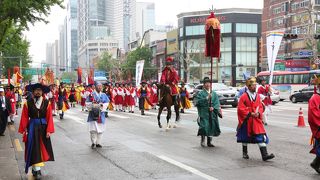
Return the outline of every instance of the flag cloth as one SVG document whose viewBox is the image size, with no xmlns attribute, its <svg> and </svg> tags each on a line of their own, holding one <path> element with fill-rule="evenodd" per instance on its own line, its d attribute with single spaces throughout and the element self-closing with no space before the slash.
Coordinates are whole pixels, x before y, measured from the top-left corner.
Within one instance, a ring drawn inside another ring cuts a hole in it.
<svg viewBox="0 0 320 180">
<path fill-rule="evenodd" d="M 213 12 L 211 12 L 210 16 L 207 17 L 205 28 L 205 42 L 206 40 L 205 55 L 207 57 L 215 57 L 220 58 L 220 48 L 221 30 L 220 23 L 218 19 L 215 16 Z"/>
</svg>

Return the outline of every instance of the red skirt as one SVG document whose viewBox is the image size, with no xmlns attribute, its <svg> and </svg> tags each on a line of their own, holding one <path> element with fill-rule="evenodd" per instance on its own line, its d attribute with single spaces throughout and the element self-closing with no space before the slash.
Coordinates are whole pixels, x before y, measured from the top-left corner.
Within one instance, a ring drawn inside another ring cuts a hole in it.
<svg viewBox="0 0 320 180">
<path fill-rule="evenodd" d="M 86 98 L 81 98 L 81 106 L 85 106 L 85 104 Z"/>
<path fill-rule="evenodd" d="M 51 109 L 54 110 L 56 109 L 56 106 L 55 99 L 51 98 L 50 101 L 51 105 Z"/>
<path fill-rule="evenodd" d="M 128 106 L 134 106 L 135 105 L 135 101 L 133 97 L 130 95 L 125 97 L 127 97 L 127 102 Z"/>
<path fill-rule="evenodd" d="M 116 95 L 115 98 L 115 105 L 118 105 L 123 104 L 123 97 L 120 95 Z"/>
</svg>

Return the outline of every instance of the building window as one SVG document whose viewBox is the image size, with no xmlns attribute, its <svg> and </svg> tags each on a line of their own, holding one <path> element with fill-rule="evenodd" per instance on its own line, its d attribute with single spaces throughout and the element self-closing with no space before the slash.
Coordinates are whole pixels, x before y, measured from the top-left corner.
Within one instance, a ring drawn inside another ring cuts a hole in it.
<svg viewBox="0 0 320 180">
<path fill-rule="evenodd" d="M 202 35 L 206 34 L 205 33 L 205 26 L 203 25 L 199 25 L 195 26 L 186 26 L 186 36 Z"/>
<path fill-rule="evenodd" d="M 249 24 L 241 23 L 237 23 L 236 26 L 236 32 L 239 33 L 258 33 L 258 28 L 257 24 Z"/>
<path fill-rule="evenodd" d="M 89 43 L 89 46 L 98 46 L 98 43 Z"/>
<path fill-rule="evenodd" d="M 320 0 L 315 0 L 315 5 L 320 5 Z"/>
<path fill-rule="evenodd" d="M 236 40 L 236 62 L 237 64 L 241 64 L 245 66 L 256 66 L 257 64 L 257 42 L 257 38 L 255 37 L 237 37 Z"/>
<path fill-rule="evenodd" d="M 278 26 L 284 24 L 284 19 L 282 18 L 281 18 L 274 19 L 274 23 L 273 21 L 274 26 Z"/>
<path fill-rule="evenodd" d="M 183 28 L 180 28 L 179 31 L 180 31 L 179 34 L 181 38 L 183 35 Z"/>
<path fill-rule="evenodd" d="M 221 26 L 221 33 L 231 33 L 232 31 L 232 23 L 222 23 Z"/>
</svg>

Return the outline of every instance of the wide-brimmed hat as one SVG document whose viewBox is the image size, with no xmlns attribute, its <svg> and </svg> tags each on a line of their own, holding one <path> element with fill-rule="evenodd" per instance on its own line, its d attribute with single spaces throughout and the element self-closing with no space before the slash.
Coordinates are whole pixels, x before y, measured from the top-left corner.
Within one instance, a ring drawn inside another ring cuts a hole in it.
<svg viewBox="0 0 320 180">
<path fill-rule="evenodd" d="M 142 85 L 145 84 L 149 84 L 144 80 L 142 80 L 140 84 Z"/>
<path fill-rule="evenodd" d="M 46 93 L 50 92 L 50 88 L 47 86 L 40 83 L 34 83 L 36 84 L 27 85 L 26 89 L 29 91 L 33 92 L 33 91 L 37 89 L 40 89 L 44 92 L 42 93 Z"/>
<path fill-rule="evenodd" d="M 15 87 L 11 84 L 9 85 L 8 85 L 4 88 L 7 89 L 13 90 Z"/>
</svg>

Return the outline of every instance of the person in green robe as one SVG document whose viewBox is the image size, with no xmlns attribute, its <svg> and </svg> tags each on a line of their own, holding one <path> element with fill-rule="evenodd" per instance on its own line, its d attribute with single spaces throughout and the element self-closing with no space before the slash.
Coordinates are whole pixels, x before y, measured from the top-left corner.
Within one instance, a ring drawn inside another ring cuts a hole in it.
<svg viewBox="0 0 320 180">
<path fill-rule="evenodd" d="M 215 147 L 212 143 L 212 136 L 216 137 L 220 135 L 221 131 L 219 126 L 218 117 L 222 118 L 222 116 L 220 112 L 220 105 L 218 96 L 215 92 L 210 90 L 210 86 L 211 82 L 209 78 L 205 77 L 203 81 L 204 85 L 203 86 L 203 90 L 202 90 L 198 93 L 194 99 L 194 103 L 198 110 L 198 126 L 199 124 L 198 136 L 201 136 L 201 146 L 204 147 L 205 145 L 205 136 L 207 136 L 207 146 L 210 147 Z M 211 97 L 211 101 L 210 103 L 210 99 Z"/>
</svg>

